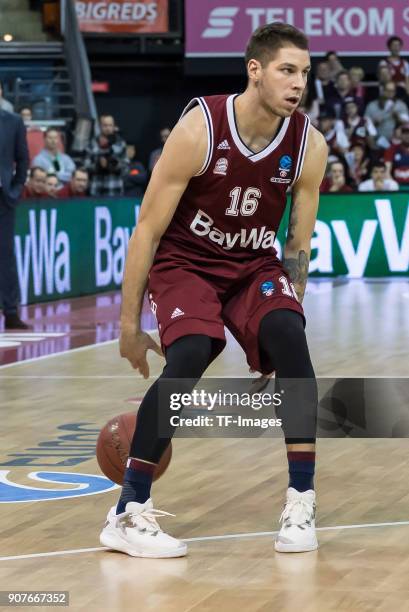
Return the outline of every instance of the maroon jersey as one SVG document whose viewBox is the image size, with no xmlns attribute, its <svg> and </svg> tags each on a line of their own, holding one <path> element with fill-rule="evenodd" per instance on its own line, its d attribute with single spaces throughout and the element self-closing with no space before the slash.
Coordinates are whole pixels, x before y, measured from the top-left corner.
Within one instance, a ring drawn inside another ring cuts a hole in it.
<svg viewBox="0 0 409 612">
<path fill-rule="evenodd" d="M 394 60 L 391 58 L 387 58 L 387 63 L 390 69 L 393 81 L 398 85 L 405 86 L 406 82 L 407 68 L 406 69 L 407 63 L 403 58 L 399 58 L 399 60 Z"/>
<path fill-rule="evenodd" d="M 180 201 L 170 225 L 162 237 L 149 276 L 148 293 L 152 309 L 156 314 L 161 342 L 164 351 L 178 339 L 186 335 L 199 334 L 212 338 L 212 359 L 218 354 L 225 344 L 224 325 L 228 328 L 246 352 L 248 363 L 253 369 L 267 373 L 275 367 L 261 358 L 258 343 L 259 324 L 265 315 L 275 309 L 290 309 L 305 317 L 294 288 L 273 247 L 274 239 L 285 208 L 287 190 L 301 174 L 306 149 L 309 121 L 307 117 L 297 112 L 283 120 L 273 141 L 262 152 L 254 153 L 241 140 L 237 130 L 234 109 L 234 96 L 222 95 L 193 99 L 184 112 L 199 104 L 206 120 L 208 143 L 206 159 L 200 171 L 190 181 Z"/>
<path fill-rule="evenodd" d="M 195 259 L 199 257 L 238 261 L 263 256 L 277 257 L 273 244 L 286 204 L 287 189 L 300 177 L 305 155 L 310 121 L 307 116 L 298 112 L 283 120 L 274 139 L 261 152 L 253 153 L 241 139 L 237 129 L 234 107 L 236 95 L 219 95 L 193 99 L 185 109 L 182 116 L 195 106 L 200 105 L 206 120 L 208 143 L 206 159 L 199 173 L 191 179 L 180 201 L 173 218 L 162 238 L 155 258 L 156 262 L 166 259 Z"/>
<path fill-rule="evenodd" d="M 402 145 L 393 145 L 385 151 L 384 160 L 392 163 L 392 176 L 400 185 L 409 185 L 409 148 L 407 148 Z"/>
</svg>

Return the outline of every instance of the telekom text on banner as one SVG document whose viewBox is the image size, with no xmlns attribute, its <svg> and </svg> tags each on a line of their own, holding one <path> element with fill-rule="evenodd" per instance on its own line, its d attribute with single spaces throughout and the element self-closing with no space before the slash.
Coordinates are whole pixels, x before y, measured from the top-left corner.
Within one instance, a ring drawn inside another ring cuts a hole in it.
<svg viewBox="0 0 409 612">
<path fill-rule="evenodd" d="M 186 46 L 186 56 L 191 57 L 230 56 L 242 56 L 247 42 L 252 32 L 259 26 L 276 21 L 291 23 L 304 31 L 309 38 L 311 53 L 319 55 L 333 49 L 342 54 L 361 55 L 381 55 L 386 53 L 385 41 L 389 36 L 398 35 L 404 40 L 405 51 L 409 52 L 409 5 L 407 0 L 384 0 L 380 3 L 369 0 L 342 0 L 335 2 L 328 0 L 289 0 L 285 3 L 272 0 L 208 0 L 202 3 L 195 0 L 185 0 Z"/>
<path fill-rule="evenodd" d="M 161 33 L 168 32 L 169 27 L 168 14 L 168 0 L 157 0 L 153 2 L 149 0 L 76 0 L 76 10 L 81 32 L 114 34 L 119 33 Z"/>
</svg>

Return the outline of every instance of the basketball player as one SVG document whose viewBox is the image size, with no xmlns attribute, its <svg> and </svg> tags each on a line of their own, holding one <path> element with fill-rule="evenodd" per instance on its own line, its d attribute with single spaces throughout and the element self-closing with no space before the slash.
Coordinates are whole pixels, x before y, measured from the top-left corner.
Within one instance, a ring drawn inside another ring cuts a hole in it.
<svg viewBox="0 0 409 612">
<path fill-rule="evenodd" d="M 314 229 L 319 197 L 319 188 L 327 164 L 327 146 L 322 135 L 310 125 L 308 117 L 296 111 L 306 85 L 310 64 L 307 38 L 291 25 L 274 23 L 255 30 L 246 49 L 248 85 L 244 93 L 196 98 L 188 105 L 166 143 L 145 195 L 137 226 L 130 241 L 123 286 L 120 351 L 146 379 L 149 375 L 146 353 L 150 348 L 161 355 L 160 347 L 140 327 L 140 315 L 146 285 L 157 318 L 162 348 L 167 362 L 161 376 L 146 393 L 138 413 L 138 425 L 133 438 L 119 502 L 109 513 L 100 538 L 102 545 L 140 557 L 176 557 L 186 555 L 186 544 L 162 532 L 156 520 L 164 512 L 154 509 L 150 494 L 153 472 L 171 438 L 158 437 L 159 415 L 170 409 L 158 400 L 158 387 L 164 379 L 189 379 L 190 389 L 225 345 L 224 325 L 228 327 L 244 349 L 250 367 L 267 375 L 274 369 L 280 380 L 302 379 L 311 382 L 308 393 L 294 391 L 296 414 L 314 433 L 306 438 L 284 432 L 289 466 L 289 483 L 281 528 L 275 544 L 276 551 L 295 552 L 316 550 L 314 472 L 317 392 L 305 334 L 302 302 L 307 279 L 311 237 Z M 292 187 L 292 206 L 283 261 L 279 260 L 272 244 L 284 211 L 288 187 Z"/>
</svg>

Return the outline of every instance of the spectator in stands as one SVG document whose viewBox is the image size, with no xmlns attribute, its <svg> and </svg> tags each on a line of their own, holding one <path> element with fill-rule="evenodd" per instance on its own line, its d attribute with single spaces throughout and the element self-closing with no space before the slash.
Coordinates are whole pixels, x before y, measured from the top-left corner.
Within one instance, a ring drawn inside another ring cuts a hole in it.
<svg viewBox="0 0 409 612">
<path fill-rule="evenodd" d="M 365 112 L 365 116 L 372 120 L 377 130 L 378 134 L 377 146 L 384 149 L 389 147 L 392 139 L 394 130 L 397 124 L 401 123 L 405 123 L 409 121 L 409 110 L 407 106 L 402 100 L 396 99 L 396 83 L 390 82 L 384 86 L 383 92 L 379 98 L 369 103 Z"/>
<path fill-rule="evenodd" d="M 335 113 L 337 119 L 341 119 L 344 115 L 344 110 L 345 100 L 351 97 L 352 84 L 350 78 L 348 71 L 341 71 L 337 76 L 335 84 L 336 92 L 334 96 L 327 101 L 327 106 L 333 109 Z M 363 102 L 360 98 L 355 98 L 358 104 L 361 106 Z"/>
<path fill-rule="evenodd" d="M 61 139 L 60 132 L 55 128 L 51 127 L 46 130 L 44 138 L 44 149 L 33 159 L 32 166 L 40 167 L 44 169 L 47 174 L 56 174 L 60 182 L 64 184 L 69 181 L 73 171 L 75 168 L 75 162 L 67 155 L 59 150 Z"/>
<path fill-rule="evenodd" d="M 20 110 L 19 112 L 25 124 L 28 122 L 32 121 L 33 117 L 32 115 L 32 111 L 31 107 L 27 106 L 23 106 Z"/>
<path fill-rule="evenodd" d="M 400 186 L 409 186 L 409 123 L 408 123 L 401 126 L 401 144 L 393 144 L 390 148 L 385 151 L 384 159 L 388 176 L 393 178 Z"/>
<path fill-rule="evenodd" d="M 45 192 L 48 198 L 57 198 L 58 196 L 58 191 L 60 186 L 58 178 L 55 174 L 48 174 L 46 178 L 45 188 Z"/>
<path fill-rule="evenodd" d="M 345 132 L 343 121 L 335 119 L 335 115 L 331 108 L 325 108 L 321 113 L 319 119 L 319 129 L 326 139 L 329 150 L 329 162 L 334 161 L 343 156 L 345 152 L 349 150 L 350 144 L 347 136 Z"/>
<path fill-rule="evenodd" d="M 348 137 L 351 146 L 359 143 L 367 147 L 373 151 L 376 147 L 377 131 L 372 121 L 369 117 L 361 117 L 359 114 L 359 106 L 356 98 L 351 96 L 345 99 L 344 103 L 345 117 L 344 121 L 345 131 Z"/>
<path fill-rule="evenodd" d="M 336 192 L 341 193 L 349 193 L 353 191 L 351 187 L 346 183 L 346 174 L 344 164 L 340 161 L 335 161 L 329 164 L 329 174 L 323 181 L 320 189 L 321 193 L 332 193 Z"/>
<path fill-rule="evenodd" d="M 90 195 L 95 197 L 106 196 L 119 196 L 124 194 L 124 176 L 126 176 L 128 168 L 128 160 L 126 156 L 126 144 L 119 134 L 116 127 L 114 119 L 111 115 L 102 115 L 100 118 L 100 129 L 101 133 L 99 137 L 92 140 L 84 161 L 84 165 L 90 174 Z"/>
<path fill-rule="evenodd" d="M 387 83 L 393 82 L 392 76 L 392 72 L 389 65 L 385 62 L 378 65 L 377 72 L 377 77 L 379 85 L 378 94 L 378 98 L 382 95 L 385 87 Z M 398 99 L 402 99 L 406 104 L 409 97 L 405 89 L 397 85 L 396 96 Z"/>
<path fill-rule="evenodd" d="M 358 66 L 354 66 L 349 69 L 349 74 L 351 85 L 351 91 L 352 95 L 363 100 L 365 99 L 366 95 L 366 91 L 365 87 L 362 83 L 365 77 L 365 73 L 362 67 Z"/>
<path fill-rule="evenodd" d="M 379 95 L 381 95 L 386 84 L 392 81 L 392 74 L 389 65 L 386 63 L 382 64 L 378 64 L 377 73 L 377 78 L 379 85 Z"/>
<path fill-rule="evenodd" d="M 129 168 L 128 173 L 125 179 L 124 190 L 125 188 L 125 195 L 135 197 L 142 197 L 146 187 L 148 175 L 145 167 L 142 163 L 136 159 L 136 148 L 134 144 L 127 143 L 127 157 L 129 161 Z"/>
<path fill-rule="evenodd" d="M 345 71 L 345 69 L 337 55 L 336 51 L 328 51 L 325 57 L 329 67 L 330 78 L 335 81 L 337 77 L 340 72 Z"/>
<path fill-rule="evenodd" d="M 169 136 L 171 131 L 169 127 L 165 127 L 160 130 L 160 139 L 162 143 L 160 147 L 152 151 L 149 158 L 149 171 L 151 172 L 156 164 L 162 152 L 165 143 Z"/>
<path fill-rule="evenodd" d="M 12 104 L 7 100 L 3 97 L 3 85 L 1 81 L 0 82 L 0 110 L 3 110 L 12 113 L 14 112 L 14 108 Z"/>
<path fill-rule="evenodd" d="M 397 191 L 399 187 L 398 183 L 392 179 L 387 178 L 387 172 L 385 163 L 378 161 L 373 164 L 371 172 L 371 178 L 363 182 L 357 187 L 360 192 L 385 191 Z"/>
<path fill-rule="evenodd" d="M 26 184 L 23 191 L 22 196 L 23 199 L 34 198 L 40 198 L 47 197 L 46 188 L 46 183 L 47 173 L 43 168 L 39 167 L 32 167 L 30 170 L 29 179 Z"/>
<path fill-rule="evenodd" d="M 409 63 L 401 57 L 401 53 L 403 46 L 403 40 L 397 36 L 391 36 L 387 41 L 387 46 L 390 53 L 388 57 L 380 62 L 378 66 L 388 66 L 391 72 L 392 79 L 398 87 L 402 87 L 409 95 Z"/>
<path fill-rule="evenodd" d="M 320 105 L 324 105 L 327 101 L 336 95 L 336 91 L 335 86 L 330 76 L 330 70 L 328 62 L 322 61 L 317 65 L 316 76 L 314 83 L 314 85 L 318 101 Z"/>
<path fill-rule="evenodd" d="M 82 167 L 78 167 L 73 173 L 70 182 L 61 189 L 60 189 L 58 193 L 58 197 L 63 198 L 73 198 L 71 197 L 79 198 L 88 196 L 89 178 L 88 171 Z"/>
<path fill-rule="evenodd" d="M 370 159 L 366 156 L 367 146 L 358 142 L 351 146 L 350 150 L 344 155 L 347 162 L 351 179 L 356 186 L 363 181 L 366 176 L 367 176 Z"/>
<path fill-rule="evenodd" d="M 318 99 L 314 95 L 314 90 L 312 86 L 307 85 L 304 91 L 301 102 L 299 106 L 298 110 L 308 115 L 310 119 L 312 124 L 316 127 L 318 126 L 318 121 L 320 113 L 320 107 Z"/>
</svg>

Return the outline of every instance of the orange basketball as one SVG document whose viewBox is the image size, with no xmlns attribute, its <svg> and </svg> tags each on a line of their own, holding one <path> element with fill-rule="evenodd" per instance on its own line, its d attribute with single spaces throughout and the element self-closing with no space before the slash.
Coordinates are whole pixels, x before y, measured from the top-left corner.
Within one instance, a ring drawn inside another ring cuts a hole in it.
<svg viewBox="0 0 409 612">
<path fill-rule="evenodd" d="M 112 418 L 103 428 L 100 433 L 97 441 L 96 450 L 96 457 L 101 470 L 107 478 L 118 484 L 122 484 L 127 459 L 129 454 L 131 442 L 136 425 L 136 413 L 125 413 Z M 172 454 L 172 446 L 170 442 L 155 470 L 153 480 L 157 480 L 166 470 L 170 462 Z"/>
</svg>

